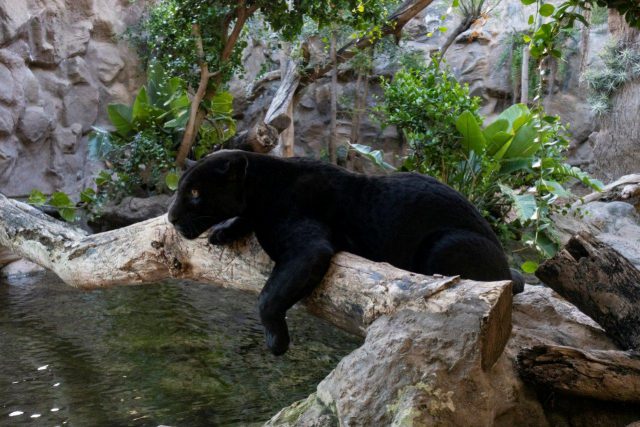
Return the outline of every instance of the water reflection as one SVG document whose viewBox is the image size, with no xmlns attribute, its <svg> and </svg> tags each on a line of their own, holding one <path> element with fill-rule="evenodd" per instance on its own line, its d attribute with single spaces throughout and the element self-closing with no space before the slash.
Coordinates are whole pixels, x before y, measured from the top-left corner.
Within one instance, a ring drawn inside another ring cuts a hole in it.
<svg viewBox="0 0 640 427">
<path fill-rule="evenodd" d="M 0 425 L 155 426 L 161 424 L 179 426 L 242 425 L 266 420 L 282 407 L 313 392 L 316 385 L 359 341 L 310 316 L 301 309 L 291 311 L 289 316 L 294 344 L 283 358 L 272 357 L 264 347 L 262 329 L 256 316 L 256 296 L 194 283 L 161 283 L 153 286 L 125 287 L 83 292 L 66 286 L 49 274 L 10 284 L 0 282 Z"/>
</svg>

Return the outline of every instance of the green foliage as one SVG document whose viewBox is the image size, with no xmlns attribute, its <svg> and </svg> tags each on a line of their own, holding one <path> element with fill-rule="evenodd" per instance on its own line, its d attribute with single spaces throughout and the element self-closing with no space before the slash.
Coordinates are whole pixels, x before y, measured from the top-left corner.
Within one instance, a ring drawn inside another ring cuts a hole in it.
<svg viewBox="0 0 640 427">
<path fill-rule="evenodd" d="M 544 115 L 542 110 L 531 110 L 523 104 L 516 104 L 506 110 L 482 130 L 482 124 L 466 111 L 458 118 L 457 127 L 466 142 L 461 145 L 469 161 L 477 156 L 498 167 L 487 170 L 479 170 L 476 179 L 484 183 L 467 195 L 475 204 L 488 213 L 491 221 L 503 224 L 512 210 L 516 213 L 516 219 L 510 223 L 516 229 L 532 231 L 525 232 L 524 242 L 536 248 L 543 256 L 552 256 L 557 249 L 551 214 L 558 209 L 557 199 L 572 197 L 571 192 L 563 186 L 568 180 L 575 178 L 595 190 L 600 190 L 602 183 L 589 177 L 585 172 L 564 162 L 563 152 L 569 144 L 564 135 L 565 129 L 557 117 Z"/>
<path fill-rule="evenodd" d="M 629 25 L 636 28 L 640 28 L 640 2 L 625 0 L 567 0 L 556 6 L 543 0 L 520 0 L 525 5 L 536 5 L 536 14 L 529 17 L 529 24 L 537 26 L 530 36 L 526 36 L 525 41 L 530 44 L 531 55 L 535 58 L 540 58 L 550 55 L 558 58 L 562 56 L 558 41 L 560 32 L 574 27 L 576 21 L 588 27 L 589 23 L 584 16 L 584 10 L 594 10 L 597 6 L 615 9 L 624 17 Z M 550 18 L 545 23 L 540 23 L 542 18 Z"/>
<path fill-rule="evenodd" d="M 157 61 L 174 75 L 183 78 L 195 87 L 199 78 L 198 55 L 192 29 L 193 24 L 199 24 L 205 57 L 203 58 L 211 71 L 221 72 L 221 83 L 227 82 L 234 72 L 241 68 L 241 53 L 246 45 L 246 40 L 241 36 L 233 47 L 228 59 L 223 59 L 223 50 L 233 27 L 236 9 L 239 5 L 238 1 L 222 0 L 160 0 L 150 10 L 149 16 L 140 27 L 129 33 L 129 39 L 137 46 L 142 57 L 148 61 Z M 371 26 L 372 23 L 381 23 L 389 12 L 387 2 L 353 0 L 292 2 L 285 0 L 256 0 L 247 4 L 261 13 L 261 20 L 274 32 L 279 33 L 281 39 L 291 41 L 302 32 L 306 20 L 311 20 L 319 27 L 334 25 L 346 25 L 354 29 L 362 36 L 367 31 L 380 31 L 380 27 Z"/>
<path fill-rule="evenodd" d="M 615 91 L 627 82 L 640 77 L 640 52 L 622 41 L 611 40 L 603 49 L 599 55 L 602 61 L 602 65 L 593 65 L 585 71 L 581 77 L 589 88 L 590 92 L 588 100 L 594 113 L 601 115 L 609 111 L 611 97 Z"/>
<path fill-rule="evenodd" d="M 384 155 L 381 150 L 374 150 L 370 147 L 365 145 L 359 144 L 349 144 L 350 149 L 358 153 L 368 159 L 374 164 L 379 167 L 383 169 L 390 170 L 395 170 L 394 166 L 386 162 L 383 157 Z"/>
<path fill-rule="evenodd" d="M 416 171 L 434 176 L 461 192 L 476 206 L 503 238 L 520 238 L 545 256 L 551 256 L 557 248 L 550 216 L 558 208 L 558 199 L 571 197 L 571 192 L 564 187 L 567 181 L 574 178 L 595 189 L 602 185 L 577 168 L 565 164 L 563 154 L 568 145 L 565 135 L 565 129 L 557 117 L 548 116 L 539 108 L 531 109 L 523 104 L 516 104 L 504 111 L 493 121 L 485 125 L 478 113 L 478 100 L 469 97 L 468 88 L 459 84 L 437 60 L 417 68 L 400 69 L 392 82 L 382 82 L 386 98 L 377 110 L 384 124 L 394 124 L 405 134 L 411 149 L 403 165 L 404 170 Z"/>
<path fill-rule="evenodd" d="M 439 60 L 435 57 L 430 64 L 416 64 L 412 67 L 399 70 L 392 81 L 383 80 L 384 101 L 376 110 L 383 118 L 383 125 L 395 125 L 402 130 L 409 143 L 412 152 L 406 161 L 405 168 L 436 176 L 445 182 L 450 182 L 449 176 L 452 172 L 458 159 L 451 155 L 460 142 L 461 138 L 455 127 L 455 119 L 466 110 L 477 116 L 480 99 L 469 97 L 468 87 L 461 85 L 445 70 L 441 69 Z"/>
<path fill-rule="evenodd" d="M 72 222 L 76 220 L 76 206 L 67 194 L 60 192 L 55 192 L 49 196 L 44 195 L 40 190 L 33 190 L 27 202 L 32 205 L 42 207 L 48 207 L 56 209 L 60 215 L 65 221 Z"/>
</svg>

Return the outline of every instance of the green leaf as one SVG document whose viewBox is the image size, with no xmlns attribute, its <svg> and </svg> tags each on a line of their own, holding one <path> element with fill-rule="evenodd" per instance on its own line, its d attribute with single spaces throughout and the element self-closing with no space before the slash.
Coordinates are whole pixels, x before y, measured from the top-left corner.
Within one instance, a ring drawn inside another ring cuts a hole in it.
<svg viewBox="0 0 640 427">
<path fill-rule="evenodd" d="M 442 27 L 439 27 L 439 31 L 442 33 L 445 33 L 448 29 L 448 28 L 444 26 L 440 26 Z"/>
<path fill-rule="evenodd" d="M 546 180 L 542 179 L 541 183 L 545 188 L 548 191 L 553 194 L 557 195 L 561 197 L 571 197 L 572 193 L 565 189 L 559 182 L 552 180 Z"/>
<path fill-rule="evenodd" d="M 76 219 L 76 209 L 74 208 L 60 208 L 58 211 L 61 216 L 65 221 L 70 222 L 74 222 Z"/>
<path fill-rule="evenodd" d="M 521 0 L 521 4 L 522 3 L 525 5 L 530 5 L 536 2 L 536 0 Z"/>
<path fill-rule="evenodd" d="M 216 94 L 211 101 L 210 108 L 212 113 L 233 113 L 233 97 L 230 93 L 225 91 Z"/>
<path fill-rule="evenodd" d="M 505 159 L 501 162 L 500 169 L 500 174 L 511 174 L 514 172 L 522 170 L 531 170 L 531 165 L 533 160 L 530 156 L 526 158 L 517 158 Z"/>
<path fill-rule="evenodd" d="M 474 115 L 468 111 L 464 111 L 458 118 L 456 122 L 456 127 L 463 137 L 461 143 L 468 154 L 472 149 L 477 154 L 482 154 L 487 144 L 482 131 Z"/>
<path fill-rule="evenodd" d="M 517 194 L 514 190 L 507 186 L 502 184 L 498 184 L 502 193 L 512 200 L 515 209 L 519 219 L 523 222 L 526 222 L 534 219 L 537 211 L 537 206 L 535 198 L 532 194 Z"/>
<path fill-rule="evenodd" d="M 179 176 L 175 171 L 172 171 L 167 174 L 165 178 L 165 182 L 167 186 L 170 190 L 174 191 L 178 188 Z"/>
<path fill-rule="evenodd" d="M 533 155 L 540 147 L 540 143 L 537 138 L 538 134 L 536 129 L 532 123 L 528 123 L 518 129 L 508 149 L 504 155 L 504 159 L 520 157 L 527 157 Z"/>
<path fill-rule="evenodd" d="M 459 7 L 459 0 L 453 0 L 452 7 Z"/>
<path fill-rule="evenodd" d="M 555 7 L 551 4 L 549 3 L 545 3 L 540 7 L 539 12 L 541 16 L 548 17 L 552 15 L 555 10 Z"/>
<path fill-rule="evenodd" d="M 117 133 L 126 138 L 133 130 L 132 117 L 132 110 L 129 106 L 122 104 L 110 104 L 107 108 L 107 112 L 111 122 L 115 127 Z"/>
<path fill-rule="evenodd" d="M 501 113 L 498 117 L 498 119 L 507 119 L 510 125 L 509 130 L 515 132 L 520 126 L 531 118 L 531 113 L 528 107 L 524 104 L 519 103 L 512 106 L 507 109 Z"/>
<path fill-rule="evenodd" d="M 97 161 L 105 159 L 113 147 L 110 133 L 102 129 L 93 126 L 93 132 L 89 133 L 88 146 L 88 155 L 91 160 Z"/>
<path fill-rule="evenodd" d="M 537 249 L 541 252 L 548 258 L 552 257 L 556 254 L 558 250 L 558 246 L 556 242 L 552 239 L 551 239 L 546 231 L 537 234 L 535 241 L 535 245 Z"/>
<path fill-rule="evenodd" d="M 528 274 L 534 274 L 537 269 L 539 265 L 537 262 L 531 261 L 526 261 L 520 267 L 522 271 Z"/>
<path fill-rule="evenodd" d="M 46 204 L 47 198 L 41 191 L 34 189 L 30 194 L 29 198 L 27 202 L 29 204 L 36 206 L 42 206 Z"/>
<path fill-rule="evenodd" d="M 150 104 L 146 89 L 143 85 L 140 89 L 134 101 L 132 109 L 132 123 L 138 123 L 143 122 L 149 119 L 150 115 Z"/>
<path fill-rule="evenodd" d="M 86 203 L 92 203 L 95 199 L 95 197 L 96 193 L 94 189 L 90 188 L 87 188 L 80 192 L 80 201 Z"/>
<path fill-rule="evenodd" d="M 110 173 L 104 170 L 101 170 L 95 180 L 96 185 L 100 186 L 112 181 L 112 178 Z"/>
<path fill-rule="evenodd" d="M 535 21 L 534 15 L 530 15 L 528 19 L 528 25 L 533 25 Z M 528 43 L 532 40 L 531 39 L 530 37 L 525 35 L 523 38 L 526 37 L 525 40 L 526 43 Z M 526 40 L 527 39 L 529 40 Z"/>
<path fill-rule="evenodd" d="M 496 153 L 505 143 L 511 139 L 513 135 L 506 132 L 509 127 L 509 122 L 505 119 L 498 119 L 485 128 L 483 132 L 487 146 L 486 150 L 487 154 L 492 155 Z"/>
<path fill-rule="evenodd" d="M 376 165 L 382 168 L 390 170 L 395 170 L 395 167 L 388 163 L 384 161 L 382 151 L 378 150 L 374 150 L 370 147 L 365 145 L 359 144 L 349 144 L 351 148 L 360 154 L 372 161 Z"/>
<path fill-rule="evenodd" d="M 66 193 L 62 192 L 56 192 L 52 194 L 49 202 L 51 206 L 58 208 L 74 208 L 75 205 Z"/>
</svg>

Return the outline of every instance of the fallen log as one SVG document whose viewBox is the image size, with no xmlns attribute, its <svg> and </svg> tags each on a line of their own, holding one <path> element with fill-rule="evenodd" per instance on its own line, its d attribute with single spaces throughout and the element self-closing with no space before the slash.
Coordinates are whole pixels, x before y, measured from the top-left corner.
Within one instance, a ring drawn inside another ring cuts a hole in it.
<svg viewBox="0 0 640 427">
<path fill-rule="evenodd" d="M 127 227 L 98 234 L 86 235 L 46 216 L 25 204 L 0 195 L 0 246 L 5 246 L 17 254 L 56 273 L 67 284 L 83 289 L 119 285 L 152 283 L 167 278 L 189 279 L 259 293 L 274 265 L 253 237 L 231 246 L 210 246 L 204 236 L 190 241 L 179 236 L 164 216 L 137 223 Z M 324 281 L 305 303 L 309 311 L 343 329 L 364 336 L 369 325 L 379 317 L 407 309 L 421 311 L 430 297 L 452 287 L 459 288 L 462 300 L 474 288 L 478 294 L 485 294 L 486 301 L 477 303 L 485 315 L 479 325 L 479 350 L 482 355 L 482 366 L 488 370 L 502 353 L 511 331 L 511 285 L 509 281 L 485 283 L 446 277 L 425 276 L 401 270 L 384 263 L 375 263 L 349 253 L 339 253 L 334 258 Z"/>
<path fill-rule="evenodd" d="M 583 350 L 571 347 L 557 346 L 538 346 L 523 350 L 518 354 L 518 369 L 521 376 L 524 380 L 533 384 L 571 395 L 613 401 L 640 403 L 640 354 L 632 352 L 614 351 Z"/>
<path fill-rule="evenodd" d="M 610 336 L 624 349 L 640 350 L 640 271 L 625 258 L 608 245 L 599 241 L 588 233 L 580 233 L 570 239 L 566 246 L 552 258 L 544 262 L 535 273 L 537 277 L 601 325 Z"/>
</svg>

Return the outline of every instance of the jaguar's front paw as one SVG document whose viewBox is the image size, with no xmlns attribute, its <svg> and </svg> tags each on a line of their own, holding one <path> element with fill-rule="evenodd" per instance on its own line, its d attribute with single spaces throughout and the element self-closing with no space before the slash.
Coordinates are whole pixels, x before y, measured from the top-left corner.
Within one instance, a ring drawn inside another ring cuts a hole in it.
<svg viewBox="0 0 640 427">
<path fill-rule="evenodd" d="M 235 240 L 230 235 L 224 231 L 226 227 L 222 226 L 214 226 L 209 233 L 208 238 L 208 242 L 213 245 L 226 245 L 231 243 Z"/>
</svg>

